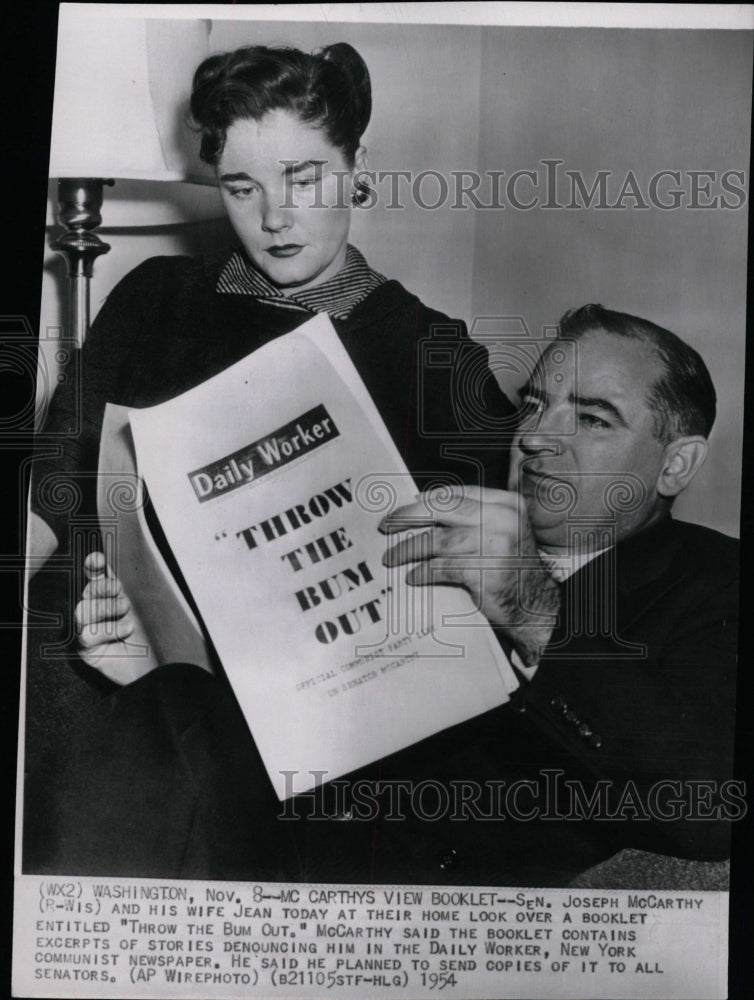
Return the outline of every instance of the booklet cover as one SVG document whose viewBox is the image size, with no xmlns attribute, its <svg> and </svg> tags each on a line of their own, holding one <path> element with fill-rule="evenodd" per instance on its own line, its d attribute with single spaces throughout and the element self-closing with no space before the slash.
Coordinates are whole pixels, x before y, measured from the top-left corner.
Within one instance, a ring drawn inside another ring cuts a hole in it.
<svg viewBox="0 0 754 1000">
<path fill-rule="evenodd" d="M 248 722 L 280 800 L 344 774 L 505 702 L 518 681 L 493 633 L 464 590 L 450 586 L 412 587 L 405 583 L 406 566 L 388 570 L 381 564 L 387 541 L 377 528 L 386 513 L 414 499 L 418 490 L 327 316 L 318 316 L 183 395 L 154 407 L 129 412 L 137 463 L 166 536 Z M 146 633 L 164 663 L 171 658 L 170 641 L 150 634 L 153 629 L 184 632 L 173 659 L 186 658 L 186 644 L 196 641 L 196 621 L 171 582 L 164 599 L 156 602 L 154 581 L 141 585 Z M 161 559 L 141 559 L 140 572 L 150 577 L 167 571 Z M 117 563 L 127 594 L 132 571 L 124 564 L 139 547 L 130 546 Z M 414 528 L 420 534 L 433 515 L 428 506 L 426 521 Z M 173 604 L 172 613 L 148 613 Z"/>
</svg>

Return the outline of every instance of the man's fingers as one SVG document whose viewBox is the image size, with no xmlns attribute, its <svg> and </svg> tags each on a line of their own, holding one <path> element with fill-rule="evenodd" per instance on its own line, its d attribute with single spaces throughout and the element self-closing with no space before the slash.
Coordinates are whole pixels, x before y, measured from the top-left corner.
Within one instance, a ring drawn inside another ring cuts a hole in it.
<svg viewBox="0 0 754 1000">
<path fill-rule="evenodd" d="M 453 527 L 436 526 L 424 532 L 408 535 L 386 550 L 383 556 L 383 564 L 392 567 L 445 555 L 473 555 L 479 551 L 479 525 L 472 527 L 461 526 Z"/>
<path fill-rule="evenodd" d="M 420 494 L 420 498 L 431 505 L 441 507 L 449 503 L 453 500 L 465 498 L 482 503 L 517 503 L 518 495 L 509 491 L 496 488 L 484 487 L 468 484 L 459 484 L 434 488 Z"/>
<path fill-rule="evenodd" d="M 462 487 L 450 487 L 446 490 L 431 490 L 421 494 L 413 503 L 401 506 L 385 516 L 378 527 L 384 534 L 392 534 L 412 528 L 416 529 L 437 524 L 449 526 L 478 525 L 482 519 L 495 513 L 514 512 L 518 510 L 520 499 L 519 494 L 493 489 L 466 486 Z"/>
<path fill-rule="evenodd" d="M 379 525 L 380 532 L 387 534 L 394 534 L 411 528 L 418 529 L 422 527 L 428 527 L 436 523 L 437 517 L 420 500 L 410 504 L 399 507 L 384 516 Z"/>
<path fill-rule="evenodd" d="M 379 530 L 385 534 L 393 534 L 412 529 L 416 530 L 437 525 L 448 526 L 469 526 L 474 524 L 478 526 L 483 515 L 483 508 L 479 502 L 466 498 L 459 498 L 454 504 L 433 510 L 420 500 L 397 509 L 384 517 L 379 526 Z"/>
<path fill-rule="evenodd" d="M 432 529 L 419 533 L 410 535 L 403 538 L 385 551 L 382 558 L 383 564 L 388 567 L 399 566 L 419 560 L 430 558 L 432 553 Z"/>
<path fill-rule="evenodd" d="M 406 583 L 413 586 L 423 586 L 449 584 L 460 585 L 468 588 L 467 570 L 458 567 L 456 563 L 452 560 L 440 558 L 435 558 L 419 563 L 406 574 Z"/>
<path fill-rule="evenodd" d="M 104 646 L 114 642 L 125 640 L 132 634 L 134 627 L 132 620 L 127 619 L 115 622 L 111 621 L 103 623 L 83 626 L 78 637 L 79 646 L 84 650 L 90 650 L 100 645 Z"/>
</svg>

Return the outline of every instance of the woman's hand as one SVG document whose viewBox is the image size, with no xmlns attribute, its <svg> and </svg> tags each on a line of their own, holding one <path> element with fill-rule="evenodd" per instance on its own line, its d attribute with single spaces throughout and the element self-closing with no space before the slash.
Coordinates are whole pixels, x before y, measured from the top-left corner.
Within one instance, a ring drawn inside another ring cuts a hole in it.
<svg viewBox="0 0 754 1000">
<path fill-rule="evenodd" d="M 123 685 L 135 680 L 157 666 L 147 643 L 143 641 L 135 614 L 119 580 L 110 571 L 103 553 L 95 552 L 86 557 L 84 564 L 87 583 L 74 613 L 78 652 L 84 662 L 114 682 Z"/>
</svg>

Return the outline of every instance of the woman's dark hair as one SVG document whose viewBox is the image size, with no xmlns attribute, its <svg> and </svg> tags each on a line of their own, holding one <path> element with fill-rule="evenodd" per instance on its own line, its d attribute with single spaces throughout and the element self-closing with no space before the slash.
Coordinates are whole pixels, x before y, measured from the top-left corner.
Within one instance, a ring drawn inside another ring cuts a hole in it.
<svg viewBox="0 0 754 1000">
<path fill-rule="evenodd" d="M 371 114 L 371 83 L 366 65 L 356 50 L 346 43 L 338 43 L 311 54 L 289 47 L 248 46 L 226 53 L 211 56 L 201 63 L 194 75 L 190 107 L 193 120 L 202 133 L 200 155 L 205 162 L 215 166 L 222 153 L 228 128 L 239 119 L 259 120 L 271 111 L 282 110 L 295 114 L 300 120 L 324 131 L 332 145 L 340 149 L 350 167 Z"/>
</svg>

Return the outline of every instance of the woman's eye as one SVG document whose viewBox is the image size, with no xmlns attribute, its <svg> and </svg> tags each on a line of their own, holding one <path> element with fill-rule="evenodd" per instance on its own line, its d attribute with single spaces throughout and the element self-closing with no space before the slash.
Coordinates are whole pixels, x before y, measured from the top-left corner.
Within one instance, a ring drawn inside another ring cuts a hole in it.
<svg viewBox="0 0 754 1000">
<path fill-rule="evenodd" d="M 253 195 L 256 189 L 250 185 L 246 187 L 230 189 L 230 194 L 235 198 L 241 200 L 247 199 Z"/>
<path fill-rule="evenodd" d="M 293 186 L 299 188 L 305 188 L 310 187 L 316 183 L 317 178 L 313 176 L 311 177 L 300 177 L 296 178 L 293 182 Z"/>
</svg>

